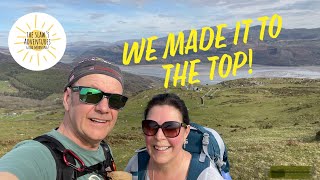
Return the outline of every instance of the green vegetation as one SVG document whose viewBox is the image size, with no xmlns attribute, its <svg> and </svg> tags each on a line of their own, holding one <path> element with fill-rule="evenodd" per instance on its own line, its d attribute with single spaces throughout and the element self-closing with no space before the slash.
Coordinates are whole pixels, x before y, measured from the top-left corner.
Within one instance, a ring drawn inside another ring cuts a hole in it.
<svg viewBox="0 0 320 180">
<path fill-rule="evenodd" d="M 144 139 L 140 127 L 140 123 L 143 116 L 143 109 L 152 96 L 159 93 L 170 92 L 176 93 L 184 99 L 189 109 L 191 119 L 198 123 L 215 129 L 221 134 L 227 146 L 231 165 L 231 174 L 234 179 L 268 179 L 269 167 L 276 166 L 311 166 L 314 179 L 320 179 L 320 143 L 316 138 L 316 134 L 320 129 L 320 80 L 296 79 L 241 79 L 210 86 L 203 86 L 200 92 L 179 88 L 166 89 L 160 88 L 155 88 L 138 93 L 130 98 L 125 109 L 119 115 L 116 127 L 106 139 L 111 144 L 118 168 L 123 169 L 128 161 L 134 154 L 135 150 L 144 146 Z M 63 107 L 57 102 L 52 101 L 60 96 L 56 94 L 42 100 L 36 100 L 32 103 L 23 103 L 28 99 L 19 99 L 15 104 L 25 104 L 16 111 L 13 104 L 9 110 L 4 106 L 0 107 L 0 156 L 11 149 L 17 142 L 35 137 L 58 126 L 63 116 Z"/>
<path fill-rule="evenodd" d="M 8 81 L 0 81 L 0 92 L 4 94 L 6 93 L 10 94 L 8 93 L 17 93 L 18 91 L 17 89 L 12 86 L 11 85 Z"/>
<path fill-rule="evenodd" d="M 16 63 L 0 63 L 0 81 L 6 82 L 11 89 L 5 90 L 1 90 L 5 88 L 1 83 L 0 86 L 0 92 L 5 95 L 21 97 L 36 99 L 43 99 L 53 93 L 62 93 L 63 87 L 66 83 L 67 75 L 70 70 L 53 68 L 48 70 L 36 72 L 25 69 L 20 66 Z"/>
</svg>

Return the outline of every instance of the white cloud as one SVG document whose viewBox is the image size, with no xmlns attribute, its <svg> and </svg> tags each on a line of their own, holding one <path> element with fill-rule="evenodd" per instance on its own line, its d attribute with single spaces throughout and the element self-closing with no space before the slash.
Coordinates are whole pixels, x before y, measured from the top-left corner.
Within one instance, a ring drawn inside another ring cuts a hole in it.
<svg viewBox="0 0 320 180">
<path fill-rule="evenodd" d="M 90 19 L 95 20 L 101 18 L 105 16 L 105 14 L 101 13 L 89 13 L 89 17 Z"/>
<path fill-rule="evenodd" d="M 256 19 L 261 16 L 271 16 L 276 13 L 283 17 L 283 28 L 313 28 L 320 27 L 320 0 L 257 0 L 253 1 L 243 0 L 165 0 L 161 1 L 141 0 L 92 0 L 86 1 L 82 4 L 75 0 L 71 0 L 67 1 L 59 0 L 37 3 L 13 0 L 16 3 L 11 3 L 3 1 L 0 2 L 0 7 L 6 10 L 6 6 L 12 8 L 12 12 L 20 12 L 9 17 L 4 13 L 1 14 L 1 18 L 6 24 L 0 24 L 1 28 L 9 29 L 9 23 L 13 24 L 17 18 L 27 12 L 34 11 L 42 11 L 51 15 L 58 19 L 64 28 L 68 36 L 68 41 L 73 39 L 90 38 L 94 40 L 99 40 L 112 42 L 117 40 L 147 38 L 153 35 L 160 37 L 164 37 L 171 32 L 176 33 L 183 30 L 198 29 L 204 26 L 215 26 L 222 23 L 226 23 L 230 29 L 234 27 L 236 22 L 245 19 L 253 19 L 256 24 L 260 22 Z M 115 11 L 111 8 L 118 9 Z"/>
<path fill-rule="evenodd" d="M 133 5 L 137 7 L 143 7 L 146 3 L 150 1 L 151 0 L 134 0 L 136 1 L 130 0 L 92 0 L 90 1 L 94 3 L 105 4 L 114 4 L 129 5 Z"/>
<path fill-rule="evenodd" d="M 39 12 L 44 11 L 48 9 L 47 5 L 43 4 L 33 4 L 35 5 L 30 5 L 25 7 L 29 10 L 27 11 L 34 12 Z"/>
<path fill-rule="evenodd" d="M 215 26 L 222 23 L 227 23 L 229 28 L 233 28 L 236 22 L 249 18 L 254 20 L 253 25 L 261 24 L 257 19 L 258 17 L 266 15 L 270 17 L 275 13 L 280 14 L 283 18 L 283 26 L 286 28 L 311 27 L 319 27 L 320 23 L 311 22 L 320 17 L 319 13 L 315 13 L 310 10 L 303 9 L 298 6 L 294 8 L 297 4 L 307 2 L 304 0 L 280 1 L 272 3 L 268 0 L 264 0 L 256 2 L 240 0 L 242 1 L 233 1 L 229 0 L 212 2 L 211 0 L 203 1 L 192 0 L 187 3 L 200 3 L 188 12 L 166 12 L 164 9 L 157 14 L 153 12 L 140 11 L 131 16 L 127 16 L 120 13 L 107 13 L 101 18 L 95 20 L 95 25 L 91 34 L 102 39 L 97 39 L 100 40 L 111 41 L 129 39 L 134 39 L 147 38 L 154 35 L 162 38 L 171 32 L 176 33 L 180 31 L 193 29 L 191 28 L 199 29 L 204 26 Z M 90 19 L 83 19 L 83 13 L 90 13 L 88 12 L 83 12 L 74 18 L 82 18 L 82 23 L 86 23 Z M 286 10 L 286 6 L 294 6 L 290 9 Z M 176 0 L 176 2 L 182 2 L 182 0 Z M 203 7 L 204 6 L 206 2 L 210 3 Z M 309 17 L 307 20 L 303 19 Z"/>
<path fill-rule="evenodd" d="M 98 3 L 102 3 L 106 4 L 113 3 L 118 3 L 122 0 L 92 0 L 93 2 Z"/>
</svg>

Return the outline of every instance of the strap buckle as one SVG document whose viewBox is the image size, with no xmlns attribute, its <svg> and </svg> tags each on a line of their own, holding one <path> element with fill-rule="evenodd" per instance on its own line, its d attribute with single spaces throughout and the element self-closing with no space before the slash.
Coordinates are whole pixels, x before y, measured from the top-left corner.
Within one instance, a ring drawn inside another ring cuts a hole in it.
<svg viewBox="0 0 320 180">
<path fill-rule="evenodd" d="M 73 168 L 74 169 L 79 172 L 83 172 L 84 171 L 86 166 L 85 165 L 83 161 L 71 150 L 69 149 L 65 149 L 63 152 L 63 159 L 66 165 Z M 80 167 L 77 167 L 76 164 L 74 164 L 70 163 L 67 159 L 67 156 L 68 154 L 74 158 L 80 165 Z"/>
<path fill-rule="evenodd" d="M 206 146 L 209 144 L 209 134 L 208 133 L 204 133 L 203 136 L 202 143 L 205 147 Z"/>
</svg>

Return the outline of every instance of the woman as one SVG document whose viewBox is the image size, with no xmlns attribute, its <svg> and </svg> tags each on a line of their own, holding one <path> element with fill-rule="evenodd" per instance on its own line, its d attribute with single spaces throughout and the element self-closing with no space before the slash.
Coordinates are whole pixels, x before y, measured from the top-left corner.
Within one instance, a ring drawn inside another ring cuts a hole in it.
<svg viewBox="0 0 320 180">
<path fill-rule="evenodd" d="M 138 151 L 139 153 L 130 160 L 125 170 L 133 174 L 133 179 L 150 180 L 183 180 L 187 179 L 189 170 L 190 162 L 192 158 L 191 154 L 183 149 L 183 146 L 190 131 L 188 111 L 183 100 L 181 100 L 176 94 L 160 94 L 155 96 L 149 101 L 144 113 L 144 119 L 142 122 L 142 129 L 145 136 L 146 148 Z M 209 168 L 205 169 L 197 179 L 202 180 L 222 179 L 218 171 L 213 164 Z"/>
</svg>

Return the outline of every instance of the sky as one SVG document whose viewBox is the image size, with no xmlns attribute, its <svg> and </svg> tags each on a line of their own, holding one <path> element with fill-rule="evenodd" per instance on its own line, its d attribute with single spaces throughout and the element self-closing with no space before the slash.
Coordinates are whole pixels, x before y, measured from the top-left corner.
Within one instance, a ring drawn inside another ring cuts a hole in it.
<svg viewBox="0 0 320 180">
<path fill-rule="evenodd" d="M 0 26 L 0 46 L 7 46 L 9 32 L 13 24 L 23 15 L 34 12 L 39 12 L 48 14 L 54 17 L 60 22 L 64 29 L 67 36 L 67 43 L 79 41 L 96 41 L 113 42 L 130 39 L 136 39 L 147 38 L 153 36 L 164 37 L 170 33 L 177 33 L 184 30 L 196 29 L 200 29 L 205 26 L 215 26 L 223 23 L 228 25 L 228 28 L 234 28 L 237 21 L 248 19 L 253 19 L 253 25 L 261 25 L 257 18 L 263 16 L 271 16 L 278 13 L 283 19 L 283 28 L 320 28 L 320 0 L 258 0 L 254 1 L 242 0 L 155 0 L 84 0 L 77 1 L 75 0 L 40 0 L 25 1 L 20 0 L 0 1 L 1 12 L 0 17 L 1 21 Z"/>
</svg>

